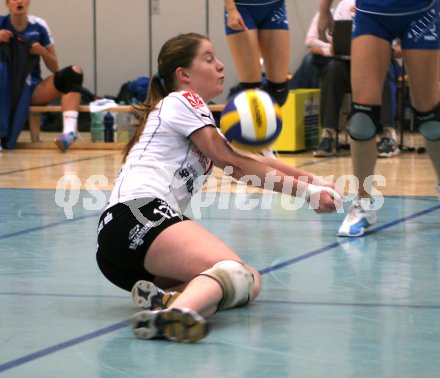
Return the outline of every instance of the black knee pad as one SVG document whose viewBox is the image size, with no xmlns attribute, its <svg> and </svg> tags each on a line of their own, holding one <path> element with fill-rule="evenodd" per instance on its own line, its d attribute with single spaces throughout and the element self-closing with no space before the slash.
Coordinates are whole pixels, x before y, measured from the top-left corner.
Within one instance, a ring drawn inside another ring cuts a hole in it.
<svg viewBox="0 0 440 378">
<path fill-rule="evenodd" d="M 55 73 L 54 78 L 54 84 L 57 90 L 63 93 L 74 92 L 80 92 L 82 87 L 83 79 L 83 72 L 79 73 L 74 70 L 71 65 Z"/>
<path fill-rule="evenodd" d="M 288 82 L 287 80 L 284 82 L 280 83 L 276 83 L 269 81 L 268 81 L 260 88 L 262 89 L 270 94 L 277 103 L 281 106 L 286 102 L 288 96 L 289 90 L 288 86 Z"/>
<path fill-rule="evenodd" d="M 380 122 L 380 118 L 381 106 L 377 105 L 365 105 L 354 103 L 352 103 L 351 113 L 350 114 L 348 128 L 348 132 L 351 138 L 355 140 L 362 141 L 366 141 L 371 139 L 375 137 L 378 133 L 382 132 L 383 127 Z"/>
<path fill-rule="evenodd" d="M 428 112 L 420 112 L 413 108 L 414 114 L 414 118 L 415 126 L 426 140 L 431 141 L 440 141 L 440 103 L 432 111 Z"/>
</svg>

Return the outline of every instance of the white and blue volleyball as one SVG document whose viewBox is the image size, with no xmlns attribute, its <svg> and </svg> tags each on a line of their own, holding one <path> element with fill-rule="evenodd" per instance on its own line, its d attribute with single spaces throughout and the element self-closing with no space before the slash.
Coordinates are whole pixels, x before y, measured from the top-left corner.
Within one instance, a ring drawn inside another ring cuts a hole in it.
<svg viewBox="0 0 440 378">
<path fill-rule="evenodd" d="M 251 89 L 241 92 L 229 100 L 221 114 L 220 123 L 220 127 L 227 140 L 234 146 L 240 149 L 248 151 L 259 151 L 270 147 L 276 140 L 281 133 L 282 123 L 281 109 L 275 101 L 267 92 L 257 89 Z"/>
</svg>

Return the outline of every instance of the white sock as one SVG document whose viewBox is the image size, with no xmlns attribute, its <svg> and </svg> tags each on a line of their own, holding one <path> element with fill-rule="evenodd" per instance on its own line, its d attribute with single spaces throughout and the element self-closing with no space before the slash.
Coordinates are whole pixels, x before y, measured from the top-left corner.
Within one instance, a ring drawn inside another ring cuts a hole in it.
<svg viewBox="0 0 440 378">
<path fill-rule="evenodd" d="M 78 111 L 66 111 L 64 112 L 63 113 L 63 134 L 67 134 L 73 131 L 76 135 L 78 131 L 77 125 L 78 123 Z"/>
</svg>

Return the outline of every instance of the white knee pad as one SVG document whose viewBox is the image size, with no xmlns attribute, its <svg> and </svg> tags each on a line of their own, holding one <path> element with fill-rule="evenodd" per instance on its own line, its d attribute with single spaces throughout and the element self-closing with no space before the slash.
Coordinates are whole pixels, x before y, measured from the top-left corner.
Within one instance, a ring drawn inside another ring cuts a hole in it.
<svg viewBox="0 0 440 378">
<path fill-rule="evenodd" d="M 217 281 L 223 289 L 223 297 L 218 307 L 218 310 L 222 310 L 246 304 L 249 302 L 254 284 L 254 277 L 251 271 L 248 270 L 243 263 L 232 260 L 224 260 L 217 263 L 211 268 L 201 273 L 200 275 L 205 275 Z"/>
</svg>

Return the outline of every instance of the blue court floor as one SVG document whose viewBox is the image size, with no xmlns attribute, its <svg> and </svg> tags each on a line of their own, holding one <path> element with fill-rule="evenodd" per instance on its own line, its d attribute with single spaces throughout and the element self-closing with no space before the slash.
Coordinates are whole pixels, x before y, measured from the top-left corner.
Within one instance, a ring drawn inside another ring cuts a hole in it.
<svg viewBox="0 0 440 378">
<path fill-rule="evenodd" d="M 137 310 L 127 293 L 111 285 L 99 272 L 95 262 L 96 230 L 99 211 L 94 209 L 92 192 L 82 191 L 68 219 L 53 190 L 0 189 L 0 377 L 103 377 L 254 377 L 438 377 L 440 368 L 440 207 L 437 197 L 386 197 L 384 206 L 379 212 L 379 223 L 367 236 L 356 239 L 342 239 L 334 236 L 344 214 L 319 215 L 304 207 L 294 211 L 285 210 L 280 196 L 274 195 L 268 209 L 242 210 L 250 200 L 262 201 L 262 194 L 217 194 L 213 205 L 201 210 L 201 223 L 224 240 L 263 274 L 263 290 L 252 306 L 219 313 L 210 318 L 211 331 L 207 338 L 194 345 L 134 339 L 127 321 Z"/>
</svg>

